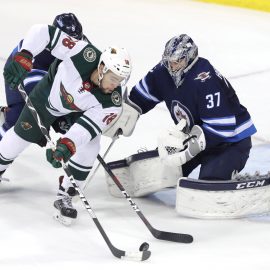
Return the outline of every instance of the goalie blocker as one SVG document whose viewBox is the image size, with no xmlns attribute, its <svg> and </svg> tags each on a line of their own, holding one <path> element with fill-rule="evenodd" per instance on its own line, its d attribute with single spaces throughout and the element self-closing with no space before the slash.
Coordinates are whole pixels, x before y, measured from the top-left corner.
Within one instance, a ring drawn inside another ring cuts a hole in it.
<svg viewBox="0 0 270 270">
<path fill-rule="evenodd" d="M 270 209 L 270 173 L 263 175 L 256 175 L 251 176 L 247 175 L 241 178 L 235 180 L 219 181 L 209 181 L 187 178 L 180 178 L 177 185 L 176 210 L 181 215 L 195 218 L 210 219 L 216 219 L 241 218 L 255 215 L 259 215 L 269 213 Z"/>
<path fill-rule="evenodd" d="M 145 196 L 152 193 L 160 190 L 167 187 L 172 187 L 176 186 L 178 178 L 182 176 L 182 172 L 181 167 L 174 167 L 176 168 L 169 167 L 163 164 L 160 159 L 157 150 L 153 150 L 132 155 L 125 159 L 120 160 L 108 163 L 108 165 L 115 175 L 117 176 L 129 195 L 132 197 L 138 197 Z M 121 192 L 115 184 L 111 179 L 111 177 L 106 174 L 106 180 L 108 187 L 109 192 L 112 196 L 117 197 L 122 197 Z"/>
</svg>

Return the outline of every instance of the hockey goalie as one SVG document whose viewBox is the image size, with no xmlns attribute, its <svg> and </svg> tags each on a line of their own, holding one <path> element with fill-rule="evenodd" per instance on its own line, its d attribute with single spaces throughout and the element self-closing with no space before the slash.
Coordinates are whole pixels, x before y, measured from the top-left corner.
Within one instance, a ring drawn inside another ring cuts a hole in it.
<svg viewBox="0 0 270 270">
<path fill-rule="evenodd" d="M 134 196 L 141 196 L 168 186 L 177 185 L 176 209 L 179 214 L 192 217 L 205 218 L 232 218 L 269 212 L 269 175 L 255 175 L 251 177 L 239 177 L 235 180 L 235 175 L 241 172 L 247 162 L 252 145 L 251 136 L 256 133 L 256 128 L 246 107 L 242 105 L 232 85 L 207 59 L 200 57 L 198 47 L 191 37 L 185 34 L 180 34 L 167 41 L 161 58 L 155 66 L 132 88 L 128 97 L 129 103 L 138 108 L 141 114 L 145 114 L 154 108 L 158 104 L 164 101 L 175 125 L 171 128 L 158 135 L 158 152 L 154 158 L 151 152 L 132 156 L 124 160 L 112 163 L 111 166 L 120 179 L 129 189 L 130 194 Z M 200 166 L 198 179 L 187 178 L 194 169 Z"/>
<path fill-rule="evenodd" d="M 192 159 L 205 149 L 205 139 L 201 127 L 195 126 L 188 133 L 186 120 L 181 120 L 178 125 L 160 135 L 158 141 L 158 149 L 149 151 L 141 151 L 124 159 L 119 160 L 108 163 L 111 169 L 121 182 L 130 196 L 135 197 L 141 197 L 164 189 L 170 187 L 176 187 L 176 200 L 175 204 L 176 210 L 180 215 L 196 218 L 211 219 L 239 218 L 268 213 L 270 210 L 270 174 L 265 175 L 261 175 L 257 173 L 253 175 L 234 173 L 230 179 L 194 179 L 186 177 L 190 161 L 193 167 L 196 163 L 192 164 Z M 108 174 L 105 174 L 109 192 L 113 197 L 122 197 L 121 193 Z M 119 126 L 115 123 L 115 127 Z"/>
</svg>

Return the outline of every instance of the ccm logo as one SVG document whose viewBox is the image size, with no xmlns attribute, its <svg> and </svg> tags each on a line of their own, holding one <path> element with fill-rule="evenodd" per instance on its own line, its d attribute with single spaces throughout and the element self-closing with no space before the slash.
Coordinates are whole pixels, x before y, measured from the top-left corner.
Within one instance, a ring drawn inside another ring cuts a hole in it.
<svg viewBox="0 0 270 270">
<path fill-rule="evenodd" d="M 246 182 L 237 184 L 236 189 L 240 189 L 251 188 L 263 186 L 265 182 L 265 180 L 258 180 L 256 181 Z"/>
</svg>

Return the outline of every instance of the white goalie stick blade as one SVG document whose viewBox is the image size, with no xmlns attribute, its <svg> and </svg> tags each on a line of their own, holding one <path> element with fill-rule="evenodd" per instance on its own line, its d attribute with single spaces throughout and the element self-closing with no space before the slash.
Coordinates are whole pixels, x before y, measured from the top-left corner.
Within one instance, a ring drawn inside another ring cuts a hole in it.
<svg viewBox="0 0 270 270">
<path fill-rule="evenodd" d="M 125 260 L 138 261 L 142 261 L 146 260 L 151 256 L 151 252 L 150 251 L 146 251 L 132 252 L 126 251 L 124 256 L 121 257 L 121 259 Z"/>
<path fill-rule="evenodd" d="M 270 213 L 270 174 L 265 175 L 256 175 L 249 177 L 249 179 L 218 181 L 210 181 L 187 178 L 180 178 L 177 185 L 176 206 L 176 211 L 181 215 L 195 218 L 208 219 L 220 219 L 242 218 Z"/>
<path fill-rule="evenodd" d="M 66 226 L 69 226 L 73 223 L 75 219 L 71 218 L 61 215 L 60 211 L 59 210 L 55 210 L 54 215 L 53 213 L 53 218 L 60 223 Z"/>
</svg>

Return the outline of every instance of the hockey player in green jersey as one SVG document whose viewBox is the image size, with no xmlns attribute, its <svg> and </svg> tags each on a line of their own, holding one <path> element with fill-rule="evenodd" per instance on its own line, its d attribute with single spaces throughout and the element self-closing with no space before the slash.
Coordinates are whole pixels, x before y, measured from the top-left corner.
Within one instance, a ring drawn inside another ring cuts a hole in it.
<svg viewBox="0 0 270 270">
<path fill-rule="evenodd" d="M 58 140 L 55 150 L 47 149 L 46 155 L 49 162 L 56 168 L 61 166 L 61 161 L 67 162 L 75 180 L 80 187 L 89 173 L 99 151 L 101 134 L 116 117 L 121 112 L 122 98 L 121 90 L 130 77 L 131 69 L 130 57 L 125 49 L 117 46 L 109 47 L 102 53 L 93 45 L 83 41 L 74 39 L 56 27 L 45 25 L 35 25 L 29 31 L 24 39 L 21 49 L 15 56 L 13 60 L 4 70 L 4 76 L 7 83 L 16 89 L 32 68 L 32 58 L 46 48 L 57 58 L 50 67 L 48 73 L 36 86 L 29 96 L 45 127 L 49 129 L 52 123 L 59 117 L 72 114 L 75 122 L 64 136 Z M 33 143 L 46 145 L 46 140 L 27 106 L 25 106 L 15 126 L 6 133 L 0 143 L 0 177 L 19 154 L 28 146 Z M 77 212 L 72 205 L 71 196 L 76 193 L 66 176 L 60 179 L 60 186 L 54 206 L 60 211 L 61 215 L 73 219 L 77 217 Z"/>
</svg>

